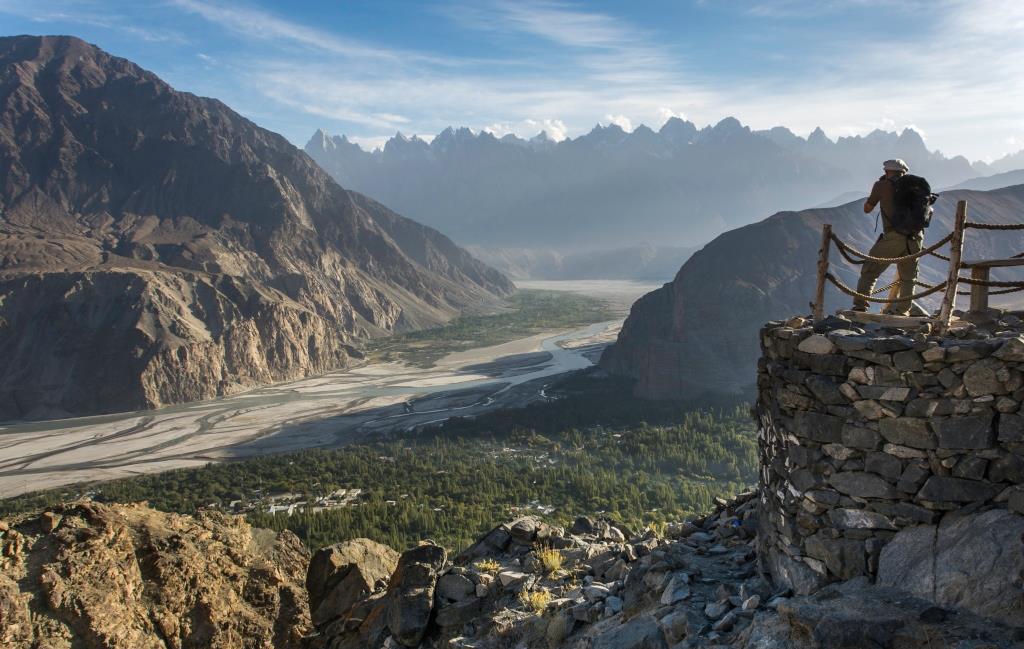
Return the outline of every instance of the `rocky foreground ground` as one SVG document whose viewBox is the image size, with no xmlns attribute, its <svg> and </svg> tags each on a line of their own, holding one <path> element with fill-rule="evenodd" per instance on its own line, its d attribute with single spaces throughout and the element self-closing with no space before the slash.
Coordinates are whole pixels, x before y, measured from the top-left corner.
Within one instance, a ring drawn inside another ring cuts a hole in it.
<svg viewBox="0 0 1024 649">
<path fill-rule="evenodd" d="M 111 648 L 156 649 L 194 647 L 300 649 L 309 626 L 307 597 L 302 583 L 308 562 L 308 553 L 295 535 L 251 528 L 242 518 L 208 513 L 193 517 L 159 512 L 142 505 L 104 505 L 86 502 L 68 505 L 38 514 L 0 521 L 0 648 Z"/>
<path fill-rule="evenodd" d="M 754 493 L 721 504 L 713 514 L 659 530 L 632 530 L 609 521 L 580 518 L 567 531 L 528 517 L 495 528 L 464 552 L 454 557 L 429 541 L 401 553 L 363 538 L 320 549 L 311 559 L 294 535 L 252 529 L 240 519 L 205 513 L 194 518 L 157 512 L 142 505 L 72 504 L 50 511 L 0 522 L 3 569 L 0 573 L 0 647 L 101 647 L 275 647 L 303 649 L 433 648 L 470 649 L 671 649 L 702 646 L 759 649 L 857 647 L 943 649 L 983 649 L 1024 647 L 1024 627 L 1015 628 L 855 579 L 800 597 L 772 588 L 759 574 L 755 551 L 758 522 Z"/>
</svg>

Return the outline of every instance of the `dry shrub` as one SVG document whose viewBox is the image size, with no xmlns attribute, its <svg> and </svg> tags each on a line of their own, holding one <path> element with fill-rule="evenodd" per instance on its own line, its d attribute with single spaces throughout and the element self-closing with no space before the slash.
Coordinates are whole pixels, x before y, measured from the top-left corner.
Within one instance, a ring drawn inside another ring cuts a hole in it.
<svg viewBox="0 0 1024 649">
<path fill-rule="evenodd" d="M 551 593 L 545 590 L 540 590 L 536 591 L 524 591 L 519 594 L 519 600 L 527 609 L 538 615 L 544 612 L 552 598 Z"/>
</svg>

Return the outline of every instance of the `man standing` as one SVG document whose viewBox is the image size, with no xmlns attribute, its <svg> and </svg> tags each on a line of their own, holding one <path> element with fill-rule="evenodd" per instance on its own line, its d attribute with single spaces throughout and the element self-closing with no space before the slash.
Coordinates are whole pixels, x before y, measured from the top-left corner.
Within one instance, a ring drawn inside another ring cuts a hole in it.
<svg viewBox="0 0 1024 649">
<path fill-rule="evenodd" d="M 895 212 L 896 181 L 910 170 L 904 160 L 894 159 L 883 162 L 884 174 L 874 184 L 863 209 L 867 215 L 880 205 L 883 232 L 867 254 L 873 257 L 890 258 L 906 256 L 920 251 L 923 247 L 923 230 L 908 235 L 894 229 L 891 219 Z M 900 279 L 898 301 L 891 305 L 889 312 L 905 316 L 911 309 L 910 297 L 913 293 L 918 273 L 919 257 L 897 263 L 898 275 Z M 867 260 L 862 266 L 856 292 L 865 295 L 870 295 L 878 278 L 892 263 Z M 862 298 L 854 298 L 853 311 L 868 311 L 868 302 Z"/>
</svg>

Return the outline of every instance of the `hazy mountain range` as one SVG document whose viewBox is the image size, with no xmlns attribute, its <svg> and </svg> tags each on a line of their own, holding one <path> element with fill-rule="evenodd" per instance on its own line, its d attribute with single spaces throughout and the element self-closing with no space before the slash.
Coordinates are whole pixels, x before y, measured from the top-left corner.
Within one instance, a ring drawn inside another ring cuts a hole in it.
<svg viewBox="0 0 1024 649">
<path fill-rule="evenodd" d="M 989 166 L 928 150 L 921 136 L 910 128 L 900 133 L 876 131 L 868 135 L 830 139 L 819 128 L 804 139 L 781 127 L 755 132 L 732 117 L 703 128 L 674 117 L 656 131 L 643 125 L 628 133 L 617 126 L 598 126 L 586 135 L 556 143 L 543 134 L 530 140 L 448 128 L 430 141 L 398 134 L 370 153 L 343 137 L 318 131 L 305 146 L 306 151 L 339 182 L 373 197 L 474 247 L 483 258 L 514 272 L 554 249 L 564 255 L 601 249 L 616 249 L 653 242 L 657 246 L 691 246 L 703 244 L 724 231 L 752 222 L 758 215 L 798 207 L 813 207 L 852 193 L 864 195 L 881 172 L 881 161 L 901 156 L 937 187 L 949 186 L 1016 162 L 1013 156 Z M 519 257 L 510 260 L 509 250 L 520 250 Z"/>
<path fill-rule="evenodd" d="M 615 345 L 606 351 L 600 364 L 610 371 L 638 379 L 638 393 L 653 398 L 696 396 L 707 391 L 741 392 L 752 387 L 759 350 L 758 330 L 766 321 L 808 314 L 815 290 L 817 257 L 823 223 L 832 223 L 835 233 L 858 249 L 866 252 L 877 237 L 873 217 L 864 214 L 860 200 L 839 207 L 781 212 L 759 222 L 724 233 L 688 259 L 670 283 L 636 301 Z M 957 200 L 967 199 L 971 220 L 995 223 L 1019 223 L 1024 212 L 1024 184 L 986 192 L 962 190 L 944 192 L 937 203 L 931 227 L 926 232 L 926 245 L 950 233 Z M 968 229 L 964 249 L 964 259 L 1006 258 L 1024 251 L 1024 234 L 1020 231 L 996 232 Z M 934 284 L 945 280 L 948 263 L 928 255 L 922 260 L 921 281 Z M 834 271 L 848 286 L 854 286 L 860 269 L 847 264 L 833 251 L 831 259 Z M 851 306 L 850 298 L 829 285 L 826 295 L 827 312 Z M 1020 270 L 1011 268 L 993 270 L 994 279 L 1020 279 Z M 938 296 L 924 299 L 925 306 L 936 308 Z M 959 306 L 966 307 L 968 297 L 959 297 Z M 891 269 L 882 281 L 889 283 Z"/>
<path fill-rule="evenodd" d="M 482 264 L 437 231 L 408 220 L 363 195 L 345 190 L 285 138 L 256 126 L 216 100 L 178 92 L 151 73 L 73 37 L 0 37 L 0 360 L 0 419 L 127 410 L 213 397 L 256 385 L 325 371 L 347 364 L 359 337 L 438 324 L 469 308 L 496 302 L 514 287 L 502 274 Z"/>
</svg>

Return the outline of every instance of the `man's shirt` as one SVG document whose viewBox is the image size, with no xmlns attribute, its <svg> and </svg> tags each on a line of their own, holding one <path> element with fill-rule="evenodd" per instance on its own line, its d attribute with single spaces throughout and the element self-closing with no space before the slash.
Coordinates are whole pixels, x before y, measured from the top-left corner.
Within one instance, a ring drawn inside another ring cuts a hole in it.
<svg viewBox="0 0 1024 649">
<path fill-rule="evenodd" d="M 892 226 L 888 215 L 893 213 L 895 208 L 895 183 L 883 175 L 873 186 L 868 201 L 873 205 L 880 205 L 883 225 L 883 232 L 888 232 L 892 230 Z"/>
</svg>

